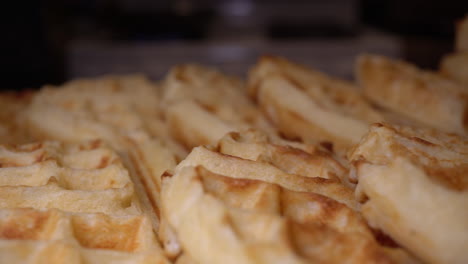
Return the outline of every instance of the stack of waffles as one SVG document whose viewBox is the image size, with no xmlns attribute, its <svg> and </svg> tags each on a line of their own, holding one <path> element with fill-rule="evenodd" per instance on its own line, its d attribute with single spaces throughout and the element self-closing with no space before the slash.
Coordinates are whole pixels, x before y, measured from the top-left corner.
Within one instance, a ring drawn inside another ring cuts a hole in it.
<svg viewBox="0 0 468 264">
<path fill-rule="evenodd" d="M 192 64 L 174 66 L 163 80 L 154 82 L 141 75 L 113 76 L 72 81 L 57 87 L 47 86 L 34 93 L 1 95 L 0 138 L 0 263 L 166 263 L 189 264 L 250 263 L 468 263 L 468 88 L 461 75 L 445 66 L 440 72 L 425 71 L 409 63 L 375 55 L 362 55 L 356 61 L 356 82 L 341 80 L 280 57 L 264 56 L 250 70 L 247 80 L 225 75 L 213 68 Z M 460 23 L 457 39 L 457 54 L 465 51 L 468 20 Z"/>
</svg>

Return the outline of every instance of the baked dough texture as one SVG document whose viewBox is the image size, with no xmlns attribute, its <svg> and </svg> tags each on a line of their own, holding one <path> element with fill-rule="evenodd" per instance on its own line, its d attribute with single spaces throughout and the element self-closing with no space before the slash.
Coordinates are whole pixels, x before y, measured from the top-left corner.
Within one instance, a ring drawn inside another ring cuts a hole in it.
<svg viewBox="0 0 468 264">
<path fill-rule="evenodd" d="M 117 154 L 98 141 L 70 145 L 51 141 L 15 146 L 0 145 L 0 262 L 7 263 L 169 263 L 163 253 L 154 234 L 151 217 L 147 215 L 135 192 L 134 184 Z"/>
<path fill-rule="evenodd" d="M 381 107 L 388 109 L 421 123 L 444 131 L 464 134 L 467 128 L 468 112 L 468 90 L 457 82 L 443 77 L 435 73 L 419 69 L 413 65 L 402 61 L 394 60 L 382 56 L 372 55 L 363 55 L 358 58 L 356 68 L 356 75 L 365 96 Z"/>
<path fill-rule="evenodd" d="M 385 124 L 376 124 L 371 127 L 369 132 L 363 139 L 350 153 L 350 160 L 353 166 L 351 175 L 352 179 L 358 182 L 356 190 L 357 199 L 362 203 L 361 211 L 371 226 L 382 230 L 393 238 L 397 243 L 410 250 L 413 254 L 430 263 L 466 263 L 468 259 L 466 251 L 468 243 L 468 142 L 466 138 L 433 130 L 393 126 Z"/>
</svg>

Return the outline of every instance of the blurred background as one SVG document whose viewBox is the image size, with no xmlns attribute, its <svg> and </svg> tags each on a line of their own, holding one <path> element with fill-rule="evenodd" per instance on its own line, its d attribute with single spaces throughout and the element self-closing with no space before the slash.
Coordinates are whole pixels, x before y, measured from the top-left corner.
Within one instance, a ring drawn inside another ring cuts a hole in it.
<svg viewBox="0 0 468 264">
<path fill-rule="evenodd" d="M 259 56 L 266 54 L 280 55 L 331 74 L 348 79 L 352 79 L 354 59 L 356 55 L 364 52 L 377 53 L 408 60 L 424 68 L 436 69 L 441 56 L 453 50 L 454 23 L 468 12 L 468 1 L 402 0 L 319 0 L 315 1 L 297 0 L 219 0 L 160 0 L 40 0 L 34 1 L 10 1 L 2 3 L 4 26 L 1 44 L 2 62 L 2 82 L 0 88 L 4 90 L 37 88 L 45 84 L 57 84 L 73 78 L 98 76 L 104 74 L 144 73 L 155 79 L 161 78 L 171 66 L 178 63 L 195 62 L 216 66 L 229 73 L 243 75 Z"/>
</svg>

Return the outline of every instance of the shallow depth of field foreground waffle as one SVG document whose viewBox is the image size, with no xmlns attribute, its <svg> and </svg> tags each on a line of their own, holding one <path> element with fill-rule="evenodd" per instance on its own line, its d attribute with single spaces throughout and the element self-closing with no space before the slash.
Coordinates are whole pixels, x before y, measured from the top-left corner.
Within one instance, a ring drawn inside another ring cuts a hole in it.
<svg viewBox="0 0 468 264">
<path fill-rule="evenodd" d="M 0 262 L 5 263 L 168 263 L 163 254 L 152 231 L 151 218 L 144 213 L 136 196 L 134 186 L 127 172 L 117 155 L 111 150 L 102 146 L 101 142 L 95 141 L 77 145 L 66 145 L 56 142 L 47 142 L 16 146 L 0 146 Z"/>
</svg>

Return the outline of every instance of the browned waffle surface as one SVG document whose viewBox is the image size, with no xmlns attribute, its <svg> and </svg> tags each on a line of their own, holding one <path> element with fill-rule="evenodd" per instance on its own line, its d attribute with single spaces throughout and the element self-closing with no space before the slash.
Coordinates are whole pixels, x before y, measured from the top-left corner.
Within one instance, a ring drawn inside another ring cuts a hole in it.
<svg viewBox="0 0 468 264">
<path fill-rule="evenodd" d="M 357 59 L 357 77 L 363 89 L 363 93 L 375 103 L 385 108 L 408 117 L 413 120 L 444 131 L 453 132 L 461 134 L 466 133 L 466 119 L 468 99 L 468 91 L 465 87 L 458 83 L 432 72 L 420 69 L 409 63 L 375 55 L 364 55 Z"/>
<path fill-rule="evenodd" d="M 381 121 L 383 118 L 380 113 L 373 109 L 352 83 L 342 80 L 335 79 L 324 74 L 291 62 L 279 57 L 266 56 L 261 58 L 249 74 L 249 92 L 257 101 L 261 109 L 283 134 L 290 138 L 298 138 L 307 143 L 325 141 L 332 142 L 339 150 L 343 150 L 359 141 L 360 137 L 366 132 L 369 123 Z"/>
<path fill-rule="evenodd" d="M 184 252 L 198 263 L 336 263 L 340 262 L 355 263 L 397 263 L 395 255 L 400 253 L 398 249 L 387 249 L 377 243 L 370 230 L 357 212 L 329 196 L 311 192 L 302 192 L 294 191 L 266 181 L 222 176 L 209 171 L 202 167 L 183 167 L 173 176 L 163 179 L 163 211 L 171 225 L 177 233 Z M 410 264 L 411 258 L 407 254 L 406 259 Z"/>
<path fill-rule="evenodd" d="M 135 192 L 133 183 L 127 171 L 123 166 L 118 155 L 97 140 L 85 143 L 72 145 L 55 142 L 46 142 L 15 146 L 0 145 L 0 259 L 2 263 L 166 263 L 153 231 L 151 218 L 145 214 Z"/>
<path fill-rule="evenodd" d="M 356 194 L 362 205 L 362 213 L 371 226 L 382 230 L 388 234 L 398 243 L 407 248 L 420 258 L 430 263 L 467 263 L 468 233 L 468 142 L 466 138 L 433 130 L 377 124 L 372 126 L 369 132 L 349 155 L 353 166 L 351 177 L 358 182 Z"/>
<path fill-rule="evenodd" d="M 227 133 L 233 131 L 240 131 L 250 128 L 260 129 L 271 134 L 275 134 L 275 130 L 267 121 L 255 105 L 246 95 L 245 87 L 241 80 L 221 73 L 211 68 L 192 64 L 175 66 L 165 79 L 163 87 L 163 107 L 170 130 L 177 139 L 190 149 L 199 145 L 214 144 Z"/>
</svg>

